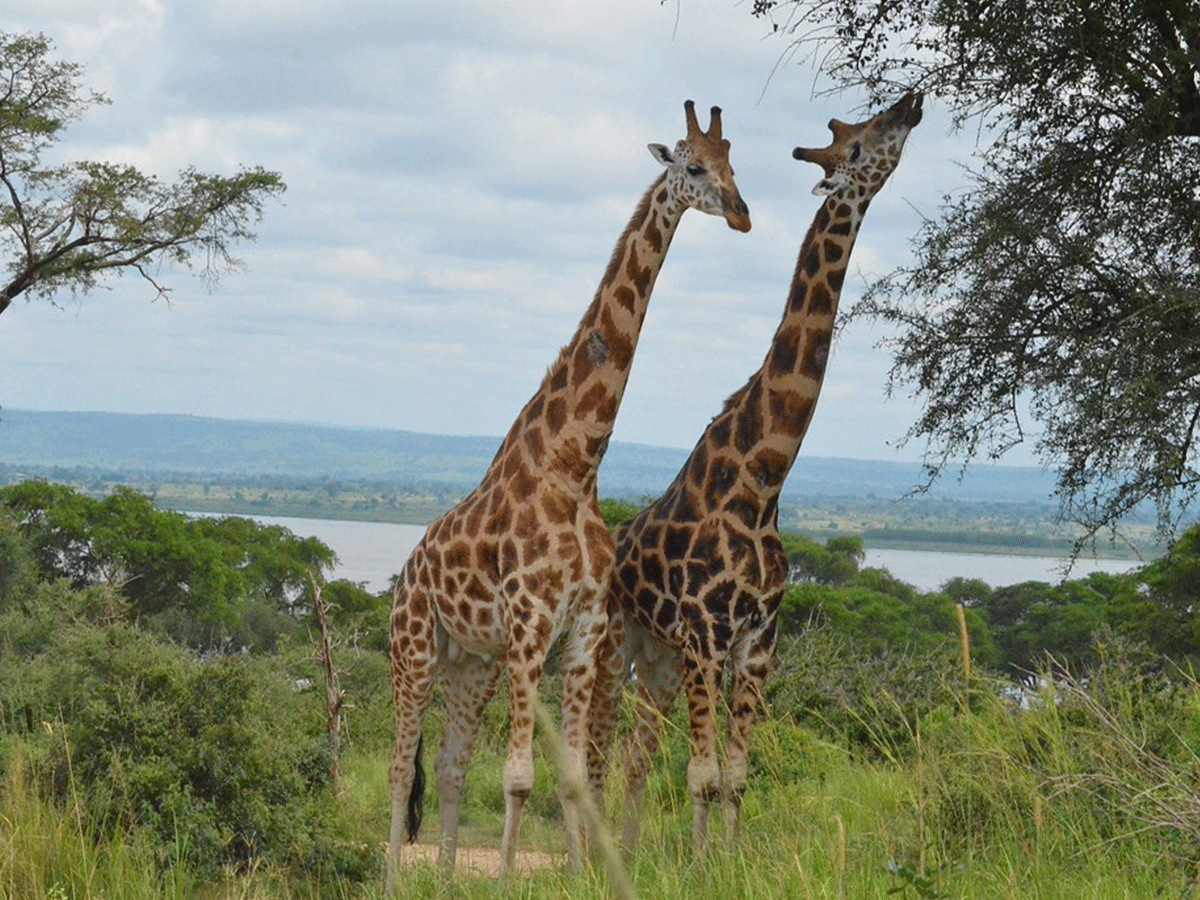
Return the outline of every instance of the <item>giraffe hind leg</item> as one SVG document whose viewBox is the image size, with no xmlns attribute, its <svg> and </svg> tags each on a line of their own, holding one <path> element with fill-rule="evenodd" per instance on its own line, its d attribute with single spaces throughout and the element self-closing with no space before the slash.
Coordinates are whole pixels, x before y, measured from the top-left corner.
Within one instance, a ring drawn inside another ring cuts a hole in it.
<svg viewBox="0 0 1200 900">
<path fill-rule="evenodd" d="M 413 808 L 418 795 L 414 790 L 418 767 L 418 748 L 421 742 L 422 723 L 431 693 L 436 662 L 433 638 L 434 626 L 431 616 L 420 613 L 428 608 L 427 604 L 416 602 L 401 582 L 397 587 L 390 625 L 391 632 L 390 651 L 393 694 L 395 710 L 395 741 L 389 774 L 391 809 L 387 862 L 386 892 L 390 897 L 394 890 L 407 838 L 413 830 Z"/>
<path fill-rule="evenodd" d="M 679 691 L 682 679 L 678 651 L 658 643 L 644 633 L 636 623 L 627 621 L 630 651 L 638 684 L 638 702 L 635 707 L 634 720 L 626 745 L 626 781 L 624 811 L 622 819 L 622 844 L 626 851 L 632 851 L 637 843 L 640 826 L 640 811 L 643 794 L 652 759 L 661 737 L 663 723 Z"/>
<path fill-rule="evenodd" d="M 502 661 L 462 652 L 446 653 L 448 660 L 441 673 L 446 705 L 446 724 L 435 765 L 438 789 L 442 834 L 439 856 L 440 863 L 447 868 L 453 868 L 456 859 L 461 801 L 467 769 L 482 716 L 495 691 L 499 675 L 504 667 Z"/>
<path fill-rule="evenodd" d="M 396 737 L 389 777 L 391 788 L 391 818 L 387 862 L 387 882 L 389 895 L 394 886 L 398 870 L 402 867 L 403 847 L 415 839 L 415 826 L 419 827 L 419 816 L 414 816 L 414 806 L 419 808 L 420 802 L 415 786 L 418 771 L 417 750 L 421 740 L 421 722 L 428 698 L 430 685 L 426 682 L 408 693 L 408 699 L 413 702 L 397 703 Z"/>
</svg>

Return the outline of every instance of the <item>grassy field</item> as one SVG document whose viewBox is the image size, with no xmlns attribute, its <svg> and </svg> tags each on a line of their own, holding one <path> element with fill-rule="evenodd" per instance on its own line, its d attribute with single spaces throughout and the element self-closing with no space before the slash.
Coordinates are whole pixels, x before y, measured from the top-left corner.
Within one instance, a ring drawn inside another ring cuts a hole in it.
<svg viewBox="0 0 1200 900">
<path fill-rule="evenodd" d="M 688 849 L 689 805 L 685 787 L 686 739 L 680 716 L 668 723 L 667 738 L 646 793 L 642 843 L 624 863 L 635 897 L 660 899 L 785 897 L 806 900 L 865 900 L 869 898 L 995 898 L 999 900 L 1138 900 L 1186 896 L 1195 885 L 1200 803 L 1194 738 L 1200 733 L 1200 692 L 1190 679 L 1171 707 L 1166 742 L 1150 733 L 1166 723 L 1146 719 L 1137 682 L 1109 685 L 1099 700 L 1070 686 L 1031 699 L 1023 712 L 979 681 L 958 685 L 960 704 L 910 721 L 866 752 L 823 739 L 782 716 L 768 715 L 754 733 L 751 786 L 745 799 L 741 841 L 729 848 L 720 839 L 697 857 Z M 134 831 L 119 839 L 88 834 L 73 810 L 48 804 L 31 789 L 20 747 L 10 746 L 0 800 L 0 898 L 167 899 L 382 898 L 382 876 L 360 882 L 298 877 L 256 865 L 209 882 L 167 862 L 175 848 L 158 847 Z M 447 879 L 430 863 L 419 863 L 402 873 L 399 896 L 407 898 L 598 898 L 615 896 L 609 881 L 597 869 L 575 874 L 556 864 L 502 882 L 462 871 Z M 386 752 L 356 750 L 345 758 L 339 788 L 330 794 L 349 839 L 380 848 L 387 833 Z M 463 830 L 464 845 L 497 847 L 503 815 L 501 779 L 503 727 L 484 733 L 469 776 Z M 522 835 L 522 847 L 560 855 L 563 848 L 552 770 L 544 740 Z M 614 768 L 604 819 L 615 821 L 621 808 L 619 766 Z M 429 808 L 423 841 L 436 841 L 436 809 Z"/>
</svg>

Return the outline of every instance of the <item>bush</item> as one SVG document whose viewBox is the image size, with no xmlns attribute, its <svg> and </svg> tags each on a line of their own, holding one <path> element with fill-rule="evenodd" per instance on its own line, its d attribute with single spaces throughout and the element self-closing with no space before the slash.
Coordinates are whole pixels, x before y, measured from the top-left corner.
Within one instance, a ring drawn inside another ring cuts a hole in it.
<svg viewBox="0 0 1200 900">
<path fill-rule="evenodd" d="M 920 652 L 883 651 L 873 656 L 861 656 L 858 646 L 825 628 L 812 628 L 801 637 L 781 637 L 775 667 L 763 692 L 772 715 L 809 727 L 828 740 L 868 757 L 898 758 L 907 756 L 913 748 L 914 724 L 937 709 L 955 709 L 966 694 L 956 647 L 948 645 Z"/>
<path fill-rule="evenodd" d="M 38 709 L 37 718 L 52 725 L 39 768 L 43 784 L 53 796 L 84 809 L 88 827 L 106 835 L 123 829 L 152 832 L 169 857 L 181 857 L 203 874 L 214 875 L 224 866 L 243 867 L 253 860 L 293 866 L 335 865 L 347 875 L 362 877 L 374 870 L 372 854 L 346 850 L 328 821 L 329 805 L 320 801 L 329 780 L 330 764 L 319 704 L 296 692 L 286 677 L 268 661 L 243 657 L 201 661 L 131 627 L 64 626 L 52 648 L 14 673 Z"/>
<path fill-rule="evenodd" d="M 282 638 L 295 630 L 294 616 L 304 611 L 308 595 L 308 577 L 332 566 L 334 552 L 315 538 L 300 538 L 281 526 L 261 525 L 242 517 L 194 518 L 156 507 L 150 497 L 121 486 L 99 501 L 62 485 L 30 481 L 0 488 L 0 512 L 15 525 L 43 579 L 66 579 L 76 590 L 105 584 L 124 598 L 126 618 L 202 651 L 274 650 Z M 0 569 L 10 542 L 0 533 Z"/>
<path fill-rule="evenodd" d="M 14 520 L 4 512 L 0 510 L 0 611 L 16 603 L 32 589 L 34 583 L 36 568 L 31 548 Z"/>
</svg>

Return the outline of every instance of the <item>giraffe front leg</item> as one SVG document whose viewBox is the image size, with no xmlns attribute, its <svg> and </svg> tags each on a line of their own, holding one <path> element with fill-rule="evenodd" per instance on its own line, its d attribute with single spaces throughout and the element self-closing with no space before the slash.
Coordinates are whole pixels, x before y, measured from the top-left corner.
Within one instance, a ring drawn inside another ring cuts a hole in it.
<svg viewBox="0 0 1200 900">
<path fill-rule="evenodd" d="M 613 741 L 618 723 L 621 699 L 628 670 L 625 643 L 625 625 L 619 602 L 610 596 L 605 631 L 597 652 L 597 671 L 589 718 L 589 740 L 587 748 L 587 774 L 590 793 L 597 810 L 602 812 L 604 808 L 604 788 L 607 777 Z"/>
<path fill-rule="evenodd" d="M 511 718 L 509 750 L 502 776 L 505 799 L 505 822 L 501 845 L 501 877 L 506 876 L 514 867 L 521 818 L 525 802 L 531 792 L 534 780 L 533 739 L 535 716 L 535 705 L 538 701 L 538 691 L 551 631 L 549 620 L 531 618 L 519 628 L 513 627 L 508 654 L 508 660 Z"/>
<path fill-rule="evenodd" d="M 501 660 L 480 657 L 461 651 L 450 650 L 441 672 L 446 705 L 446 724 L 436 763 L 442 833 L 438 861 L 449 870 L 455 866 L 461 800 L 466 773 L 481 718 L 494 692 L 503 664 Z"/>
<path fill-rule="evenodd" d="M 502 776 L 505 799 L 505 821 L 501 844 L 501 878 L 513 870 L 523 807 L 531 791 L 534 778 L 534 766 L 532 756 L 532 704 L 518 702 L 513 691 L 513 730 L 508 754 Z"/>
<path fill-rule="evenodd" d="M 688 704 L 691 739 L 691 756 L 687 769 L 688 788 L 693 810 L 692 843 L 694 852 L 701 851 L 707 841 L 709 822 L 713 806 L 721 797 L 721 770 L 717 752 L 716 721 L 716 710 L 719 697 L 722 659 L 684 652 L 683 675 Z"/>
<path fill-rule="evenodd" d="M 769 672 L 775 646 L 775 630 L 773 622 L 770 627 L 759 633 L 744 645 L 749 650 L 738 652 L 733 664 L 733 682 L 731 686 L 726 756 L 722 779 L 722 794 L 724 809 L 724 823 L 727 842 L 731 845 L 738 839 L 742 798 L 746 789 L 749 738 L 764 684 Z"/>
<path fill-rule="evenodd" d="M 585 598 L 583 609 L 573 621 L 564 655 L 561 718 L 561 747 L 559 791 L 567 837 L 569 858 L 573 869 L 581 868 L 586 850 L 588 830 L 583 813 L 587 795 L 585 777 L 590 749 L 591 714 L 597 678 L 597 657 L 608 627 L 604 616 L 594 603 Z"/>
</svg>

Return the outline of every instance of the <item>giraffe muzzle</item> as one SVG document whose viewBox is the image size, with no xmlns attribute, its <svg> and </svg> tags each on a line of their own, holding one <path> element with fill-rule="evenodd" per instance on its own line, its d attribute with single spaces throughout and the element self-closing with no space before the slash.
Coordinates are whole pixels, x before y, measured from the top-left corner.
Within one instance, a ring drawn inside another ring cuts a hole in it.
<svg viewBox="0 0 1200 900">
<path fill-rule="evenodd" d="M 915 91 L 906 94 L 888 110 L 888 116 L 892 121 L 913 127 L 921 122 L 923 115 L 923 92 Z"/>
<path fill-rule="evenodd" d="M 729 227 L 744 233 L 751 230 L 752 225 L 748 207 L 740 195 L 735 194 L 731 197 L 727 196 L 724 198 L 724 216 Z"/>
</svg>

